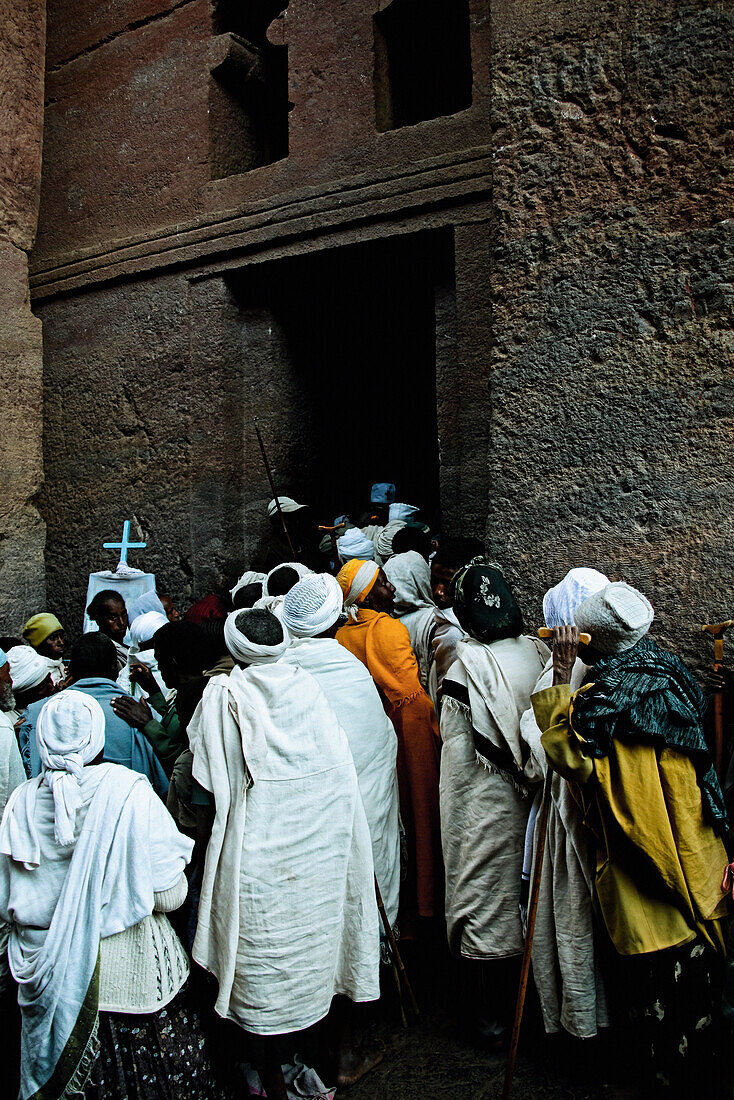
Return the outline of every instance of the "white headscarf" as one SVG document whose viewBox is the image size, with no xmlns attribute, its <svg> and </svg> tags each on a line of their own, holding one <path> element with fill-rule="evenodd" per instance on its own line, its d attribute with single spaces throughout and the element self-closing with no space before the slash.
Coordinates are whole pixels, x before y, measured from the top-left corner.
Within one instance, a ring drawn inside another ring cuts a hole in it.
<svg viewBox="0 0 734 1100">
<path fill-rule="evenodd" d="M 591 568 L 582 567 L 571 569 L 557 585 L 547 591 L 543 599 L 543 612 L 546 626 L 551 627 L 566 625 L 574 625 L 574 616 L 576 609 L 583 601 L 609 584 L 609 578 L 598 570 Z"/>
<path fill-rule="evenodd" d="M 404 503 L 397 502 L 390 504 L 389 510 L 389 521 L 400 520 L 407 521 L 419 513 L 419 507 Z"/>
<path fill-rule="evenodd" d="M 360 528 L 354 527 L 347 531 L 344 535 L 337 539 L 337 548 L 340 560 L 344 563 L 354 558 L 369 560 L 374 558 L 375 549 L 372 541 L 368 539 Z"/>
<path fill-rule="evenodd" d="M 285 562 L 276 566 L 267 574 L 263 583 L 263 596 L 271 596 L 268 585 L 271 579 L 276 572 L 284 568 L 289 568 L 294 570 L 298 575 L 299 580 L 310 574 L 312 570 L 300 562 Z"/>
<path fill-rule="evenodd" d="M 165 616 L 165 609 L 158 595 L 153 591 L 147 591 L 130 602 L 127 607 L 129 624 L 131 628 L 135 619 L 147 613 L 154 612 Z"/>
<path fill-rule="evenodd" d="M 101 706 L 94 698 L 80 691 L 68 689 L 50 698 L 40 710 L 36 724 L 36 735 L 43 780 L 51 790 L 54 801 L 54 835 L 58 844 L 67 846 L 73 843 L 76 814 L 82 801 L 80 782 L 83 767 L 97 757 L 105 745 L 105 717 Z"/>
<path fill-rule="evenodd" d="M 374 543 L 376 555 L 383 563 L 391 557 L 393 552 L 392 548 L 393 538 L 397 532 L 407 526 L 405 520 L 391 520 L 386 526 L 382 528 Z"/>
<path fill-rule="evenodd" d="M 578 628 L 591 634 L 593 648 L 603 654 L 623 652 L 631 648 L 647 633 L 654 618 L 654 610 L 649 600 L 640 592 L 624 582 L 613 582 L 584 601 L 576 610 L 575 621 Z"/>
<path fill-rule="evenodd" d="M 38 653 L 30 645 L 21 645 L 10 648 L 6 654 L 9 665 L 12 684 L 14 691 L 27 691 L 41 684 L 48 676 L 50 672 L 48 660 Z"/>
<path fill-rule="evenodd" d="M 430 568 L 425 558 L 416 551 L 408 551 L 394 556 L 384 565 L 384 572 L 395 588 L 395 610 L 398 615 L 406 614 L 424 608 L 436 608 L 430 581 Z"/>
<path fill-rule="evenodd" d="M 164 626 L 168 625 L 168 620 L 165 614 L 154 611 L 150 611 L 139 615 L 130 623 L 129 632 L 132 645 L 137 649 L 143 644 L 150 641 L 156 632 Z"/>
<path fill-rule="evenodd" d="M 237 628 L 236 623 L 237 618 L 248 613 L 247 609 L 232 611 L 225 620 L 224 635 L 225 642 L 232 656 L 241 664 L 252 665 L 271 663 L 277 661 L 287 650 L 291 641 L 287 628 L 281 623 L 283 634 L 283 640 L 274 646 L 265 646 L 257 644 L 249 639 Z"/>
<path fill-rule="evenodd" d="M 282 609 L 282 623 L 293 637 L 314 637 L 325 632 L 336 622 L 342 610 L 343 598 L 341 589 L 336 579 L 328 574 L 314 574 L 303 579 L 286 594 Z"/>
<path fill-rule="evenodd" d="M 237 592 L 244 587 L 257 583 L 264 584 L 267 575 L 265 573 L 249 570 L 244 572 L 230 592 L 231 597 L 233 601 Z"/>
</svg>

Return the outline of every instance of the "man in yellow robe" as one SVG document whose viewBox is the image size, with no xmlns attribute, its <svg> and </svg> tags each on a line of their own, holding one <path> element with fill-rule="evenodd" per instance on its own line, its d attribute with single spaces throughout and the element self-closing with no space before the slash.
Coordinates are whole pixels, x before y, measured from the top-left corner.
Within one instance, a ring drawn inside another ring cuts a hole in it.
<svg viewBox="0 0 734 1100">
<path fill-rule="evenodd" d="M 722 838 L 726 819 L 722 795 L 702 733 L 704 697 L 684 664 L 646 637 L 654 612 L 643 594 L 618 581 L 590 597 L 575 612 L 576 625 L 554 628 L 554 686 L 533 695 L 532 702 L 550 766 L 571 783 L 597 847 L 596 899 L 608 936 L 619 957 L 614 968 L 635 1021 L 635 1036 L 651 1059 L 656 1082 L 683 1094 L 713 1072 L 711 1053 L 719 956 L 723 955 L 721 920 L 727 909 L 721 885 L 727 858 Z M 577 653 L 591 668 L 587 684 L 572 694 L 570 676 Z M 591 633 L 591 646 L 579 648 L 579 631 Z"/>
</svg>

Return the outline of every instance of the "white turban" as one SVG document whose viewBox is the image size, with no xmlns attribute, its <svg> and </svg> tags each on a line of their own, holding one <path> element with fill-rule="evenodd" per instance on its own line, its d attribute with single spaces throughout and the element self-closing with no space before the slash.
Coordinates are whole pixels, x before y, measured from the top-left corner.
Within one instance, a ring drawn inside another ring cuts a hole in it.
<svg viewBox="0 0 734 1100">
<path fill-rule="evenodd" d="M 76 814 L 82 802 L 80 782 L 83 767 L 97 757 L 104 748 L 105 738 L 105 715 L 96 699 L 80 691 L 67 689 L 50 698 L 41 708 L 36 724 L 36 736 L 44 783 L 51 789 L 54 801 L 54 833 L 56 841 L 64 847 L 73 843 Z"/>
<path fill-rule="evenodd" d="M 258 583 L 262 586 L 266 578 L 266 574 L 256 571 L 248 570 L 240 577 L 235 585 L 229 592 L 233 601 L 237 592 L 244 587 Z"/>
<path fill-rule="evenodd" d="M 648 599 L 640 592 L 624 582 L 613 582 L 589 597 L 575 611 L 575 623 L 579 630 L 590 633 L 594 649 L 605 655 L 629 650 L 647 633 L 654 618 L 654 610 Z"/>
<path fill-rule="evenodd" d="M 411 519 L 419 513 L 419 507 L 408 504 L 398 502 L 390 504 L 389 511 L 389 521 L 400 520 L 406 521 Z"/>
<path fill-rule="evenodd" d="M 546 626 L 551 627 L 566 625 L 574 625 L 574 614 L 579 605 L 590 596 L 599 591 L 611 582 L 608 577 L 595 568 L 572 568 L 557 585 L 547 591 L 543 599 L 543 612 Z"/>
<path fill-rule="evenodd" d="M 299 580 L 312 573 L 312 570 L 300 562 L 284 562 L 275 567 L 267 574 L 263 584 L 263 596 L 272 596 L 269 590 L 269 582 L 275 573 L 284 568 L 289 568 L 293 570 L 297 573 Z"/>
<path fill-rule="evenodd" d="M 368 539 L 360 528 L 353 527 L 337 540 L 337 546 L 339 557 L 343 563 L 354 558 L 369 560 L 374 558 L 375 549 L 372 541 Z"/>
<path fill-rule="evenodd" d="M 13 647 L 7 651 L 6 655 L 10 668 L 10 675 L 14 691 L 27 691 L 41 684 L 50 674 L 49 664 L 46 658 L 36 652 L 31 646 L 22 645 Z"/>
<path fill-rule="evenodd" d="M 290 634 L 296 637 L 313 637 L 325 632 L 336 622 L 342 610 L 343 598 L 341 589 L 336 579 L 328 574 L 314 574 L 303 579 L 286 594 L 282 609 L 282 622 Z"/>
<path fill-rule="evenodd" d="M 280 510 L 284 513 L 291 513 L 305 508 L 306 506 L 298 503 L 290 497 L 284 496 L 278 496 L 278 500 L 280 504 Z M 272 517 L 278 513 L 278 508 L 274 497 L 268 504 L 267 511 L 268 516 Z"/>
<path fill-rule="evenodd" d="M 375 541 L 374 545 L 377 558 L 383 563 L 391 557 L 393 552 L 392 547 L 393 539 L 396 533 L 407 525 L 404 520 L 391 520 L 380 532 Z"/>
<path fill-rule="evenodd" d="M 273 646 L 264 646 L 250 640 L 236 627 L 236 621 L 239 616 L 248 614 L 248 609 L 234 611 L 228 615 L 224 627 L 224 638 L 228 649 L 237 662 L 248 665 L 255 665 L 275 662 L 283 655 L 290 645 L 291 639 L 285 626 L 281 623 L 283 634 L 282 641 Z"/>
<path fill-rule="evenodd" d="M 130 623 L 129 632 L 132 645 L 138 648 L 145 643 L 150 641 L 157 631 L 168 624 L 167 615 L 154 611 L 150 611 L 139 615 Z"/>
</svg>

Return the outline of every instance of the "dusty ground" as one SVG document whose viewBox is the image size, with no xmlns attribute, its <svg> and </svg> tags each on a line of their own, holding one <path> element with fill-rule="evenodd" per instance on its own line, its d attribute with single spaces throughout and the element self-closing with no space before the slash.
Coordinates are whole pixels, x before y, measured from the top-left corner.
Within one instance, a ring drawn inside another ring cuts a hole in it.
<svg viewBox="0 0 734 1100">
<path fill-rule="evenodd" d="M 403 1029 L 390 989 L 386 991 L 373 1027 L 375 1037 L 386 1045 L 384 1062 L 353 1088 L 337 1095 L 354 1100 L 492 1100 L 502 1097 L 506 1058 L 481 1051 L 461 1037 L 456 1020 L 456 995 L 450 967 L 445 958 L 439 958 L 431 974 L 414 970 L 416 990 L 422 1014 L 422 1020 Z M 586 1100 L 607 1095 L 604 1089 L 608 1057 L 601 1040 L 581 1045 L 558 1037 L 547 1038 L 540 1027 L 535 1006 L 531 1000 L 523 1032 L 513 1090 L 513 1100 L 543 1099 Z"/>
</svg>

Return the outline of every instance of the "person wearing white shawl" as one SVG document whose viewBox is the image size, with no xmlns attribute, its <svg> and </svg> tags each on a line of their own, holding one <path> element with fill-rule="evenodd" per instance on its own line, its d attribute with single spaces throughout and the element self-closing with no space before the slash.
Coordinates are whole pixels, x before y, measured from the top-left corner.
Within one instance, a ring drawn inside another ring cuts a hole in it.
<svg viewBox="0 0 734 1100">
<path fill-rule="evenodd" d="M 19 645 L 9 649 L 6 654 L 15 700 L 15 706 L 11 716 L 15 723 L 31 704 L 52 694 L 55 689 L 52 672 L 47 658 L 40 654 L 30 645 Z"/>
<path fill-rule="evenodd" d="M 252 570 L 246 570 L 240 577 L 234 586 L 230 591 L 230 596 L 233 601 L 238 591 L 253 584 L 260 584 L 261 589 L 266 579 L 267 574 Z"/>
<path fill-rule="evenodd" d="M 152 639 L 157 631 L 168 624 L 168 619 L 164 612 L 151 610 L 137 615 L 130 623 L 129 629 L 130 643 L 126 664 L 116 679 L 122 691 L 137 699 L 147 698 L 149 694 L 135 679 L 132 669 L 137 664 L 142 664 L 150 671 L 161 693 L 166 697 L 170 690 L 165 683 L 156 662 L 152 647 Z"/>
<path fill-rule="evenodd" d="M 375 559 L 379 565 L 383 565 L 393 555 L 392 545 L 395 534 L 400 530 L 407 526 L 405 520 L 397 519 L 388 522 L 374 538 L 374 543 Z"/>
<path fill-rule="evenodd" d="M 400 853 L 398 791 L 396 764 L 397 738 L 392 724 L 386 715 L 372 677 L 362 663 L 331 636 L 342 610 L 343 598 L 338 581 L 328 574 L 315 574 L 300 581 L 285 597 L 281 619 L 293 640 L 283 660 L 296 665 L 314 677 L 323 691 L 349 741 L 371 837 L 375 874 L 391 926 L 397 921 L 400 881 Z"/>
<path fill-rule="evenodd" d="M 263 596 L 252 605 L 256 609 L 269 611 L 280 619 L 284 596 L 298 581 L 312 572 L 310 568 L 299 562 L 285 562 L 276 566 L 267 574 L 263 584 Z"/>
<path fill-rule="evenodd" d="M 185 956 L 168 922 L 152 928 L 151 914 L 164 893 L 185 895 L 184 868 L 190 857 L 192 842 L 181 836 L 145 778 L 119 765 L 99 763 L 104 746 L 104 714 L 96 700 L 69 688 L 48 700 L 39 715 L 37 737 L 43 773 L 19 786 L 10 796 L 0 828 L 0 919 L 10 926 L 9 958 L 22 1014 L 21 1100 L 40 1095 L 54 1099 L 83 1092 L 89 1073 L 99 1083 L 103 1063 L 115 1055 L 108 1040 L 111 1023 L 98 1021 L 100 1012 L 152 1013 L 165 1007 L 177 994 L 188 974 Z M 184 1057 L 158 1062 L 160 1096 L 165 1095 L 167 1075 L 183 1071 Z M 144 1019 L 137 1015 L 141 1047 L 148 1037 Z M 103 1053 L 97 1061 L 98 1032 L 102 1039 Z M 187 1072 L 187 1096 L 192 1077 Z"/>
<path fill-rule="evenodd" d="M 195 780 L 213 797 L 214 815 L 206 853 L 193 957 L 219 981 L 215 1010 L 256 1036 L 267 1037 L 303 1030 L 325 1017 L 335 996 L 342 993 L 357 1003 L 379 997 L 379 932 L 370 837 L 348 740 L 315 678 L 282 658 L 291 642 L 287 631 L 270 612 L 256 609 L 231 612 L 225 623 L 225 641 L 238 666 L 228 675 L 212 676 L 188 728 Z M 260 1074 L 268 1096 L 285 1096 L 282 1072 L 272 1042 L 258 1042 Z"/>
<path fill-rule="evenodd" d="M 431 666 L 433 659 L 433 636 L 436 626 L 436 607 L 431 587 L 430 568 L 427 561 L 416 550 L 394 555 L 384 566 L 384 573 L 395 589 L 395 614 L 407 628 L 419 668 L 422 687 L 428 692 Z"/>
<path fill-rule="evenodd" d="M 7 657 L 4 651 L 0 648 L 0 818 L 11 792 L 25 780 L 26 776 L 15 732 L 12 715 L 15 711 L 15 702 Z M 7 947 L 9 932 L 7 926 L 0 925 L 0 999 L 4 996 L 10 984 L 7 957 Z"/>
<path fill-rule="evenodd" d="M 582 813 L 567 781 L 554 772 L 547 821 L 547 836 L 533 949 L 533 976 L 538 993 L 546 1032 L 555 1033 L 562 1028 L 580 1039 L 596 1036 L 598 1028 L 609 1026 L 609 1013 L 595 943 L 593 904 L 596 858 L 591 835 L 582 820 Z M 576 608 L 589 596 L 603 589 L 610 582 L 604 574 L 592 568 L 574 568 L 554 587 L 547 591 L 542 602 L 546 626 L 573 625 Z M 528 771 L 539 780 L 545 776 L 547 763 L 532 705 L 521 716 L 521 735 L 530 752 Z M 523 877 L 529 885 L 536 842 L 537 820 L 535 813 L 527 827 Z M 550 656 L 532 694 L 553 685 L 553 664 Z M 572 672 L 571 687 L 575 691 L 582 685 L 589 668 L 578 658 Z M 539 807 L 541 792 L 537 792 L 535 806 Z"/>
<path fill-rule="evenodd" d="M 399 502 L 392 502 L 389 507 L 389 521 L 394 521 L 398 520 L 407 522 L 414 519 L 418 514 L 420 510 L 417 506 Z"/>
<path fill-rule="evenodd" d="M 23 639 L 47 660 L 48 668 L 55 686 L 61 683 L 66 679 L 66 670 L 63 658 L 66 646 L 65 632 L 61 623 L 53 613 L 45 612 L 32 616 L 23 627 Z"/>
<path fill-rule="evenodd" d="M 373 560 L 375 553 L 374 543 L 357 527 L 352 527 L 344 535 L 337 539 L 337 549 L 340 561 L 344 563 L 352 559 Z"/>
<path fill-rule="evenodd" d="M 440 783 L 441 828 L 446 875 L 446 917 L 450 949 L 459 958 L 467 995 L 462 999 L 474 1033 L 498 1043 L 511 1020 L 514 999 L 512 959 L 522 953 L 523 941 L 519 904 L 525 830 L 532 799 L 525 769 L 526 758 L 520 738 L 520 717 L 529 705 L 531 694 L 549 651 L 539 640 L 523 635 L 522 614 L 501 573 L 492 567 L 475 565 L 461 570 L 453 582 L 454 609 L 466 636 L 456 646 L 457 658 L 444 679 L 440 725 L 443 743 Z"/>
</svg>

